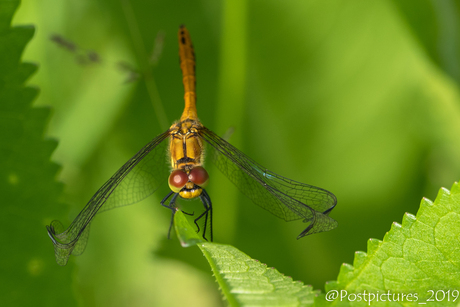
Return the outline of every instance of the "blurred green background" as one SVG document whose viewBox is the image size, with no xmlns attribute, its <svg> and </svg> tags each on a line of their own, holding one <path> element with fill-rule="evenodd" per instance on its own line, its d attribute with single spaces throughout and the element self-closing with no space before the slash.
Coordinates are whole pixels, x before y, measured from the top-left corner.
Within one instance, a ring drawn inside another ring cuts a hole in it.
<svg viewBox="0 0 460 307">
<path fill-rule="evenodd" d="M 178 60 L 177 29 L 184 23 L 191 33 L 197 59 L 198 112 L 202 123 L 220 135 L 234 127 L 230 142 L 267 168 L 284 176 L 330 190 L 338 197 L 338 205 L 330 215 L 340 223 L 336 230 L 297 240 L 296 236 L 306 227 L 300 221 L 286 223 L 254 205 L 237 191 L 212 165 L 208 166 L 212 181 L 207 189 L 214 203 L 214 238 L 216 242 L 230 244 L 283 273 L 323 291 L 325 281 L 336 279 L 342 262 L 352 263 L 355 250 L 366 250 L 368 237 L 382 239 L 393 221 L 401 222 L 404 212 L 416 213 L 422 196 L 434 199 L 440 187 L 449 187 L 460 178 L 460 102 L 458 88 L 460 77 L 460 4 L 456 1 L 407 0 L 403 1 L 285 1 L 271 0 L 237 1 L 53 0 L 23 0 L 12 24 L 35 24 L 36 32 L 23 57 L 24 61 L 39 63 L 39 70 L 28 83 L 41 89 L 35 106 L 51 106 L 53 110 L 46 135 L 60 141 L 51 159 L 63 167 L 57 179 L 65 184 L 61 207 L 49 210 L 46 222 L 58 218 L 67 226 L 84 206 L 91 196 L 118 168 L 144 145 L 180 116 L 183 106 L 183 91 Z M 158 205 L 166 189 L 138 204 L 107 212 L 94 219 L 87 249 L 81 257 L 71 257 L 69 265 L 61 267 L 54 263 L 53 249 L 44 227 L 28 230 L 41 233 L 47 250 L 44 270 L 59 271 L 69 278 L 57 283 L 51 288 L 44 284 L 41 293 L 68 293 L 65 303 L 86 306 L 217 306 L 224 304 L 209 267 L 197 248 L 182 249 L 176 239 L 166 240 L 170 212 Z M 83 64 L 75 55 L 50 40 L 55 33 L 73 42 L 82 50 L 94 50 L 100 57 L 100 62 Z M 128 74 L 116 67 L 121 60 L 146 75 L 133 82 L 126 82 Z M 158 35 L 163 36 L 161 55 L 155 63 L 149 63 Z M 198 201 L 183 203 L 196 210 L 201 207 Z M 58 216 L 64 208 L 68 208 L 68 215 Z M 22 253 L 33 253 L 23 245 Z M 46 306 L 60 304 L 51 299 Z M 32 277 L 23 284 L 34 284 Z M 27 204 L 31 209 L 41 204 Z"/>
</svg>

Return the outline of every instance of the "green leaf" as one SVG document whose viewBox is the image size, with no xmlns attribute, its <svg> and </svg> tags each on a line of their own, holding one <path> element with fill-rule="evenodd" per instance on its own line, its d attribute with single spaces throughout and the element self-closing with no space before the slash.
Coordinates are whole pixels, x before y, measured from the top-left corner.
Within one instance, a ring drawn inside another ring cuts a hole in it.
<svg viewBox="0 0 460 307">
<path fill-rule="evenodd" d="M 346 305 L 355 304 L 357 300 L 367 303 L 387 305 L 391 300 L 398 305 L 414 304 L 436 302 L 441 306 L 459 300 L 460 276 L 460 251 L 459 247 L 460 219 L 460 185 L 456 182 L 450 190 L 441 189 L 434 203 L 424 197 L 416 217 L 406 212 L 402 225 L 395 223 L 382 241 L 374 239 L 368 240 L 368 253 L 356 252 L 354 265 L 343 264 L 337 281 L 326 284 L 326 294 L 318 295 L 313 303 L 315 292 L 299 283 L 295 283 L 289 278 L 251 258 L 232 246 L 207 242 L 201 240 L 179 210 L 175 216 L 176 231 L 183 246 L 198 245 L 207 259 L 222 290 L 230 305 L 296 306 L 333 304 Z"/>
<path fill-rule="evenodd" d="M 10 23 L 19 1 L 2 1 L 0 4 L 0 172 L 2 179 L 0 183 L 0 223 L 1 227 L 0 240 L 2 259 L 0 266 L 0 301 L 2 306 L 70 306 L 75 305 L 71 284 L 72 266 L 64 271 L 56 265 L 50 241 L 46 234 L 45 225 L 49 222 L 51 211 L 54 217 L 57 212 L 62 216 L 65 207 L 59 204 L 58 199 L 62 190 L 62 185 L 55 181 L 55 177 L 59 167 L 50 161 L 50 157 L 56 146 L 56 141 L 42 139 L 49 115 L 49 109 L 30 107 L 39 90 L 23 85 L 26 81 L 37 69 L 36 65 L 21 62 L 21 57 L 24 49 L 35 33 L 33 26 L 21 26 L 11 27 Z"/>
<path fill-rule="evenodd" d="M 177 235 L 183 247 L 187 247 L 195 245 L 201 243 L 205 243 L 206 241 L 198 236 L 198 234 L 194 231 L 192 226 L 189 223 L 182 212 L 183 211 L 177 210 L 174 219 L 174 224 Z"/>
<path fill-rule="evenodd" d="M 355 256 L 354 265 L 344 264 L 341 268 L 337 282 L 332 282 L 326 285 L 327 297 L 331 301 L 330 293 L 342 293 L 344 297 L 333 300 L 332 304 L 345 304 L 354 299 L 354 295 L 365 291 L 379 294 L 388 293 L 400 293 L 399 297 L 401 306 L 409 303 L 410 299 L 403 300 L 401 293 L 412 294 L 412 299 L 416 296 L 417 302 L 425 302 L 431 298 L 436 299 L 432 294 L 438 292 L 438 304 L 449 304 L 447 290 L 457 290 L 454 294 L 457 298 L 458 303 L 458 289 L 460 289 L 460 251 L 459 247 L 460 219 L 460 189 L 459 184 L 455 183 L 450 191 L 444 188 L 440 190 L 434 203 L 424 197 L 416 217 L 406 212 L 401 226 L 395 222 L 382 241 L 374 239 L 368 240 L 368 253 L 357 252 Z M 450 303 L 455 298 L 451 294 Z M 325 299 L 323 294 L 318 300 Z M 441 300 L 442 295 L 446 296 Z"/>
<path fill-rule="evenodd" d="M 291 277 L 287 277 L 257 260 L 253 259 L 233 246 L 208 242 L 200 239 L 181 211 L 177 211 L 174 218 L 176 232 L 180 241 L 183 246 L 191 246 L 196 244 L 201 250 L 208 261 L 223 293 L 226 299 L 231 306 L 305 306 L 312 305 L 317 291 L 312 291 L 312 286 L 306 286 L 302 283 L 297 281 L 293 281 Z"/>
</svg>

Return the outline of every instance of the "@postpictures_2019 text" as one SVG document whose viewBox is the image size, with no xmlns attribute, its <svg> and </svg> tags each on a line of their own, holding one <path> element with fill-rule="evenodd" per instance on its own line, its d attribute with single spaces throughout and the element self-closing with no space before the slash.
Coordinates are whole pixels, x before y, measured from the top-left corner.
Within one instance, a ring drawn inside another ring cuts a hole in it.
<svg viewBox="0 0 460 307">
<path fill-rule="evenodd" d="M 459 290 L 428 290 L 423 294 L 415 292 L 394 292 L 390 290 L 384 291 L 378 291 L 372 292 L 364 290 L 361 292 L 349 292 L 346 290 L 329 290 L 325 296 L 326 300 L 330 302 L 334 301 L 347 302 L 366 302 L 369 306 L 374 303 L 381 302 L 417 303 L 421 305 L 425 304 L 441 302 L 456 302 L 460 295 Z"/>
</svg>

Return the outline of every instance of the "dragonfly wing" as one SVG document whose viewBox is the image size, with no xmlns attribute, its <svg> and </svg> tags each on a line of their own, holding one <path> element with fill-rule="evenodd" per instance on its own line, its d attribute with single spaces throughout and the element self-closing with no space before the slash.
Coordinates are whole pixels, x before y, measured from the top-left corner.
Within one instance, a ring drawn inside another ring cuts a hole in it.
<svg viewBox="0 0 460 307">
<path fill-rule="evenodd" d="M 150 195 L 162 184 L 167 181 L 166 146 L 168 142 L 163 142 L 169 135 L 169 130 L 156 137 L 145 146 L 119 169 L 93 196 L 84 208 L 66 230 L 60 222 L 55 220 L 47 227 L 49 236 L 53 242 L 55 249 L 55 253 L 58 264 L 62 265 L 66 264 L 71 253 L 76 254 L 81 254 L 85 248 L 89 233 L 89 224 L 97 213 L 118 207 L 135 203 Z"/>
<path fill-rule="evenodd" d="M 156 143 L 155 139 L 140 150 L 138 154 L 144 152 L 138 157 L 135 156 L 122 167 L 113 177 L 117 175 L 125 166 L 126 170 L 122 172 L 122 177 L 118 185 L 102 207 L 99 209 L 99 213 L 118 207 L 134 204 L 146 198 L 156 191 L 160 186 L 166 183 L 169 175 L 169 163 L 167 160 L 167 150 L 168 142 L 162 142 Z M 131 167 L 131 163 L 136 163 L 137 160 L 137 164 Z M 154 142 L 154 147 L 148 146 Z"/>
<path fill-rule="evenodd" d="M 207 144 L 207 155 L 216 165 L 239 189 L 245 195 L 256 204 L 282 219 L 289 221 L 301 219 L 305 222 L 310 222 L 309 226 L 297 238 L 310 234 L 331 230 L 337 226 L 337 222 L 328 216 L 329 212 L 336 206 L 336 197 L 329 191 L 283 177 L 266 169 L 226 141 L 208 129 L 204 127 L 200 131 L 201 136 Z"/>
</svg>

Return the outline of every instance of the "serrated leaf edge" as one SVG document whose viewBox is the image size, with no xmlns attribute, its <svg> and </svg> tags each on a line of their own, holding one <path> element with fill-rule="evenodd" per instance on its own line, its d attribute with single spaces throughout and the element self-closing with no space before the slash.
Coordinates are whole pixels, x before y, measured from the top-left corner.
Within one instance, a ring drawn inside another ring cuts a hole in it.
<svg viewBox="0 0 460 307">
<path fill-rule="evenodd" d="M 362 251 L 356 251 L 353 265 L 347 263 L 343 263 L 338 276 L 337 281 L 328 281 L 325 286 L 326 292 L 336 289 L 341 289 L 342 284 L 351 284 L 371 262 L 375 253 L 379 250 L 383 243 L 390 243 L 390 237 L 401 234 L 407 238 L 410 234 L 410 228 L 417 220 L 417 216 L 420 216 L 426 208 L 429 208 L 440 204 L 442 198 L 448 197 L 449 198 L 454 194 L 460 193 L 459 183 L 455 182 L 452 186 L 451 190 L 444 188 L 440 189 L 434 203 L 430 200 L 424 197 L 422 198 L 420 206 L 416 216 L 406 212 L 403 217 L 402 223 L 393 222 L 391 227 L 382 240 L 371 238 L 368 241 L 367 253 Z"/>
</svg>

